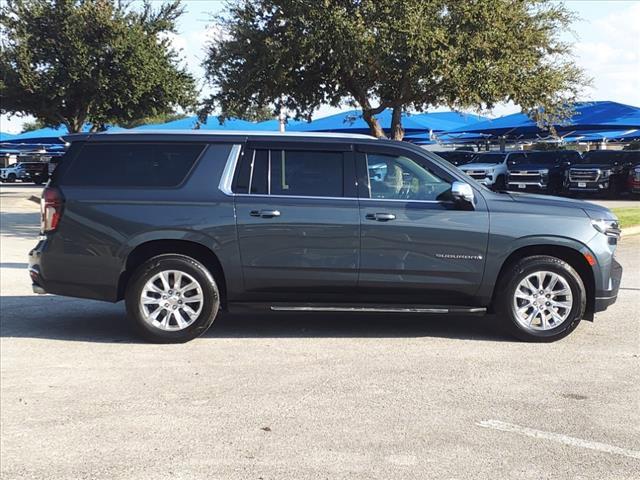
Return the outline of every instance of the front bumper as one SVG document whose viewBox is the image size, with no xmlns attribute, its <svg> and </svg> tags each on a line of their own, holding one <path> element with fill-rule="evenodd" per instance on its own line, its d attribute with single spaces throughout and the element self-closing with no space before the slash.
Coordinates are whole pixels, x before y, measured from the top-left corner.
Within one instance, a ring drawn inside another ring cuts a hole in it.
<svg viewBox="0 0 640 480">
<path fill-rule="evenodd" d="M 611 265 L 609 276 L 609 280 L 606 286 L 606 288 L 597 290 L 596 292 L 594 307 L 594 312 L 598 312 L 606 310 L 611 305 L 616 302 L 620 286 L 623 269 L 621 265 L 613 258 Z"/>
<path fill-rule="evenodd" d="M 610 183 L 607 179 L 603 181 L 594 181 L 576 182 L 570 181 L 565 183 L 565 188 L 570 191 L 597 192 L 602 192 L 608 190 L 610 187 Z"/>
<path fill-rule="evenodd" d="M 519 190 L 532 191 L 546 191 L 549 189 L 549 185 L 546 183 L 538 183 L 540 182 L 533 183 L 527 182 L 509 181 L 508 185 L 509 189 L 515 191 Z"/>
</svg>

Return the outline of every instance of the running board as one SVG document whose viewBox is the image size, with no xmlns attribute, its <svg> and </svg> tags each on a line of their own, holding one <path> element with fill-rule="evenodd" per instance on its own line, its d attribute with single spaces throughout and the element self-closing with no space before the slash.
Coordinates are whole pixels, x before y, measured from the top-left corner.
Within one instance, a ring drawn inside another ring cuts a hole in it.
<svg viewBox="0 0 640 480">
<path fill-rule="evenodd" d="M 486 307 L 459 307 L 455 306 L 449 307 L 412 307 L 378 306 L 324 306 L 320 305 L 316 306 L 304 305 L 272 305 L 269 310 L 276 311 L 320 312 L 355 312 L 378 313 L 418 313 L 441 314 L 469 314 L 486 313 Z"/>
</svg>

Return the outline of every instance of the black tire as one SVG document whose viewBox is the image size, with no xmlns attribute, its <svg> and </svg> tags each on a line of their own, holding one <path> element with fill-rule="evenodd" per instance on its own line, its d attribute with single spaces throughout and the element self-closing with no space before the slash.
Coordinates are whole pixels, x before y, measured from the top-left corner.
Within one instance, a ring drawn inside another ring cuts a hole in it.
<svg viewBox="0 0 640 480">
<path fill-rule="evenodd" d="M 8 183 L 15 183 L 17 178 L 15 174 L 13 173 L 12 173 L 8 175 L 7 180 Z"/>
<path fill-rule="evenodd" d="M 138 333 L 147 340 L 156 343 L 183 343 L 198 337 L 208 330 L 216 317 L 220 306 L 220 299 L 218 286 L 212 274 L 199 262 L 188 256 L 176 254 L 165 254 L 151 258 L 137 269 L 128 283 L 125 298 L 128 315 Z M 143 315 L 140 299 L 146 283 L 157 274 L 166 270 L 179 271 L 193 277 L 202 289 L 202 308 L 196 319 L 184 329 L 170 331 L 164 330 L 149 323 Z"/>
<path fill-rule="evenodd" d="M 499 280 L 494 299 L 494 309 L 502 325 L 510 334 L 523 341 L 536 342 L 552 342 L 560 339 L 571 333 L 579 324 L 584 314 L 586 307 L 586 291 L 581 278 L 574 268 L 566 262 L 555 257 L 540 255 L 523 258 L 504 272 Z M 538 330 L 534 328 L 527 328 L 518 321 L 513 303 L 516 289 L 522 280 L 536 271 L 551 272 L 561 276 L 570 288 L 573 299 L 573 303 L 566 319 L 556 327 L 545 330 Z"/>
</svg>

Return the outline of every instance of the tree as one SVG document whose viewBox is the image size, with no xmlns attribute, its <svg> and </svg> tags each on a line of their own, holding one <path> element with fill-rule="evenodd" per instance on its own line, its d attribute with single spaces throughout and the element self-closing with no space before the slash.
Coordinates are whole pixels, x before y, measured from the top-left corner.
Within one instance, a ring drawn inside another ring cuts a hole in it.
<svg viewBox="0 0 640 480">
<path fill-rule="evenodd" d="M 70 132 L 79 132 L 87 121 L 97 130 L 110 123 L 127 123 L 143 117 L 172 113 L 178 106 L 185 108 L 195 103 L 195 81 L 179 63 L 178 53 L 171 48 L 168 34 L 175 31 L 176 21 L 183 11 L 179 0 L 163 4 L 155 10 L 147 0 L 138 10 L 131 9 L 126 2 L 115 0 L 7 0 L 0 9 L 0 24 L 3 40 L 0 55 L 0 100 L 2 113 L 32 115 L 45 125 L 55 127 L 64 124 Z"/>
<path fill-rule="evenodd" d="M 121 122 L 119 125 L 125 128 L 134 128 L 142 125 L 146 125 L 161 124 L 170 122 L 182 119 L 188 116 L 184 114 L 174 113 L 164 113 L 162 114 L 154 115 L 135 119 L 131 121 L 125 122 Z"/>
<path fill-rule="evenodd" d="M 24 123 L 22 127 L 22 133 L 38 130 L 45 127 L 46 126 L 42 121 L 38 120 L 33 120 L 35 121 L 29 121 Z"/>
<path fill-rule="evenodd" d="M 283 106 L 297 118 L 308 118 L 322 104 L 338 106 L 344 103 L 361 108 L 373 136 L 385 136 L 375 116 L 388 108 L 392 109 L 392 138 L 403 138 L 401 113 L 408 110 L 424 111 L 435 106 L 447 106 L 453 109 L 490 109 L 498 102 L 513 101 L 543 124 L 550 124 L 568 116 L 571 102 L 577 97 L 585 80 L 583 73 L 570 59 L 570 46 L 559 39 L 559 34 L 570 25 L 574 16 L 562 4 L 548 0 L 479 0 L 475 1 L 443 0 L 246 0 L 228 4 L 224 13 L 217 18 L 223 34 L 209 46 L 204 65 L 207 79 L 217 92 L 206 100 L 205 109 L 220 108 L 224 115 L 241 116 L 244 111 L 271 105 L 275 114 Z"/>
</svg>

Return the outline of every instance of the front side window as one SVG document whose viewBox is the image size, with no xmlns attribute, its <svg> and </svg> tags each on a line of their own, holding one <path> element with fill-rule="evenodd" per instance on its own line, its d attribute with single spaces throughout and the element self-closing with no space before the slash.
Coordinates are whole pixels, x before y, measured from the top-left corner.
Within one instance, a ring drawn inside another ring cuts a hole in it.
<svg viewBox="0 0 640 480">
<path fill-rule="evenodd" d="M 293 150 L 249 150 L 244 155 L 238 168 L 234 193 L 265 194 L 283 196 L 340 197 L 344 196 L 344 156 L 342 152 L 336 152 Z"/>
<path fill-rule="evenodd" d="M 400 156 L 376 154 L 367 154 L 367 167 L 369 179 L 370 198 L 376 199 L 431 201 L 441 201 L 450 200 L 451 183 L 405 156 Z"/>
</svg>

